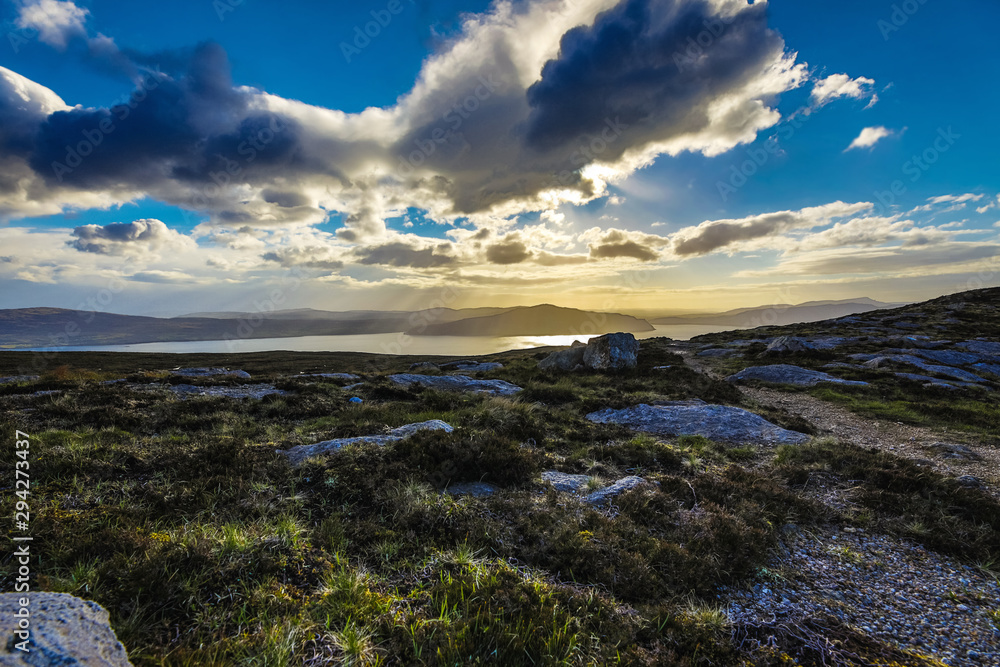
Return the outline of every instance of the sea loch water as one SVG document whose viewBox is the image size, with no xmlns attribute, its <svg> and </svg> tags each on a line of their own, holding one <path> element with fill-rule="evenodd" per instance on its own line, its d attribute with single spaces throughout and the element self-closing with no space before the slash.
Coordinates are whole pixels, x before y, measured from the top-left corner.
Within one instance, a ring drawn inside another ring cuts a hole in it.
<svg viewBox="0 0 1000 667">
<path fill-rule="evenodd" d="M 552 346 L 568 346 L 575 340 L 587 341 L 591 336 L 518 336 L 514 337 L 408 336 L 402 333 L 246 339 L 229 341 L 195 341 L 147 343 L 123 345 L 98 345 L 35 349 L 47 351 L 102 351 L 180 353 L 229 353 L 275 351 L 332 351 L 378 353 L 385 354 L 470 356 L 489 354 L 508 350 Z M 683 340 L 699 335 L 733 329 L 733 326 L 681 325 L 655 326 L 655 331 L 637 333 L 636 338 L 666 337 Z"/>
</svg>

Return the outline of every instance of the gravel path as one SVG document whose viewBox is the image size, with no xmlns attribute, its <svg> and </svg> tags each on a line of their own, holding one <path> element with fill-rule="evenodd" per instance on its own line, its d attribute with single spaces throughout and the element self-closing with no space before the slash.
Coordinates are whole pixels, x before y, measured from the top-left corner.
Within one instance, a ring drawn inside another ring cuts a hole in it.
<svg viewBox="0 0 1000 667">
<path fill-rule="evenodd" d="M 791 621 L 818 615 L 833 615 L 844 623 L 891 646 L 907 649 L 956 667 L 1000 666 L 1000 631 L 988 614 L 1000 611 L 1000 582 L 978 570 L 925 550 L 922 546 L 881 535 L 831 531 L 819 535 L 792 530 L 785 538 L 787 552 L 774 566 L 773 579 L 747 590 L 729 592 L 726 611 L 732 621 L 758 624 Z"/>
<path fill-rule="evenodd" d="M 806 419 L 819 429 L 822 435 L 830 435 L 859 446 L 876 448 L 929 465 L 942 474 L 953 477 L 969 475 L 976 477 L 992 495 L 1000 500 L 1000 450 L 968 441 L 968 435 L 960 440 L 953 438 L 945 431 L 937 431 L 926 428 L 862 417 L 840 406 L 823 401 L 804 393 L 794 393 L 762 388 L 742 387 L 741 392 L 761 404 L 781 408 Z M 971 451 L 971 456 L 958 456 L 937 450 L 932 445 L 942 443 L 961 443 Z"/>
</svg>

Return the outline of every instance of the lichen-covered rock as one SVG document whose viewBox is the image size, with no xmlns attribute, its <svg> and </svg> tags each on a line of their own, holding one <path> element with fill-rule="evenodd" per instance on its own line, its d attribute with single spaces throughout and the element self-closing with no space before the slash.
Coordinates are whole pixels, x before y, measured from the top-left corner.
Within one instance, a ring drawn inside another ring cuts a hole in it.
<svg viewBox="0 0 1000 667">
<path fill-rule="evenodd" d="M 31 591 L 24 593 L 0 593 L 0 666 L 7 667 L 24 666 L 40 667 L 70 665 L 101 667 L 131 666 L 126 650 L 118 640 L 110 625 L 108 612 L 98 604 L 68 594 Z M 21 598 L 28 598 L 28 638 L 20 634 L 19 622 L 23 616 Z M 18 646 L 21 641 L 27 641 L 28 652 L 21 651 Z"/>
<path fill-rule="evenodd" d="M 996 342 L 975 340 L 957 343 L 957 346 L 976 354 L 1000 359 L 1000 342 Z"/>
<path fill-rule="evenodd" d="M 171 374 L 186 377 L 201 377 L 228 376 L 243 379 L 251 379 L 251 375 L 245 371 L 241 370 L 232 370 L 225 368 L 183 368 L 173 370 Z"/>
<path fill-rule="evenodd" d="M 503 369 L 503 364 L 496 362 L 483 362 L 466 361 L 462 362 L 453 362 L 446 364 L 440 365 L 441 371 L 450 372 L 456 371 L 461 372 L 490 372 Z"/>
<path fill-rule="evenodd" d="M 761 444 L 801 444 L 810 438 L 805 434 L 781 428 L 751 412 L 735 407 L 694 403 L 683 403 L 670 405 L 639 405 L 619 410 L 609 408 L 588 414 L 587 419 L 593 422 L 621 424 L 638 431 L 664 436 L 701 435 L 711 440 L 740 444 L 744 443 Z"/>
<path fill-rule="evenodd" d="M 831 383 L 847 385 L 864 386 L 869 383 L 861 381 L 852 381 L 841 379 L 825 373 L 786 364 L 771 365 L 750 367 L 726 378 L 729 382 L 741 382 L 750 380 L 799 386 L 814 386 L 820 383 Z"/>
<path fill-rule="evenodd" d="M 196 396 L 221 397 L 239 399 L 247 398 L 258 399 L 268 395 L 287 395 L 285 391 L 277 389 L 272 385 L 266 384 L 227 386 L 218 386 L 206 387 L 187 384 L 170 385 L 168 389 L 179 396 L 182 400 Z M 150 385 L 159 388 L 162 385 Z"/>
<path fill-rule="evenodd" d="M 477 393 L 486 393 L 503 396 L 509 396 L 521 391 L 521 387 L 505 381 L 496 379 L 480 380 L 461 375 L 437 376 L 431 376 L 415 374 L 397 374 L 389 376 L 389 379 L 401 385 L 419 384 L 423 386 L 446 391 L 467 391 Z"/>
<path fill-rule="evenodd" d="M 564 473 L 556 471 L 544 471 L 541 476 L 543 481 L 551 485 L 558 491 L 575 493 L 585 488 L 592 478 L 588 475 L 572 474 Z"/>
<path fill-rule="evenodd" d="M 628 476 L 593 492 L 587 495 L 584 500 L 588 503 L 598 505 L 606 503 L 610 499 L 630 490 L 647 484 L 646 480 L 637 476 Z"/>
<path fill-rule="evenodd" d="M 804 339 L 799 337 L 785 336 L 781 336 L 773 339 L 769 342 L 765 352 L 772 354 L 785 354 L 813 350 L 814 346 Z"/>
<path fill-rule="evenodd" d="M 312 457 L 321 455 L 338 450 L 346 445 L 355 444 L 374 444 L 381 445 L 405 439 L 420 431 L 429 430 L 438 430 L 449 433 L 455 430 L 452 426 L 440 420 L 428 420 L 428 421 L 410 424 L 393 429 L 387 433 L 336 439 L 317 443 L 310 445 L 300 445 L 287 450 L 275 450 L 279 454 L 284 455 L 293 466 L 297 466 Z"/>
<path fill-rule="evenodd" d="M 549 370 L 572 371 L 584 369 L 583 360 L 586 344 L 574 340 L 570 348 L 553 352 L 547 357 L 539 362 L 538 367 L 542 370 Z"/>
<path fill-rule="evenodd" d="M 620 332 L 603 335 L 589 340 L 583 354 L 583 364 L 588 368 L 596 370 L 617 370 L 635 367 L 640 346 L 633 334 Z"/>
</svg>

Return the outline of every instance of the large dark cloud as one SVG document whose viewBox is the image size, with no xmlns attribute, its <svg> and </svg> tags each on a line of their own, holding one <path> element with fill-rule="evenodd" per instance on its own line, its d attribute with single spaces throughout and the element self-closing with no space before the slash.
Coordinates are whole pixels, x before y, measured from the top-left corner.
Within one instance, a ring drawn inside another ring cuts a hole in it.
<svg viewBox="0 0 1000 667">
<path fill-rule="evenodd" d="M 615 123 L 626 125 L 622 140 L 610 140 L 599 156 L 603 161 L 616 158 L 632 145 L 708 126 L 707 103 L 753 77 L 784 46 L 781 37 L 767 29 L 765 5 L 753 5 L 723 20 L 705 0 L 628 0 L 599 16 L 592 26 L 573 29 L 562 38 L 559 58 L 546 64 L 541 79 L 526 91 L 532 110 L 526 134 L 529 146 L 544 151 L 586 143 Z"/>
<path fill-rule="evenodd" d="M 441 244 L 435 248 L 428 248 L 418 249 L 401 242 L 394 242 L 372 247 L 360 248 L 355 252 L 360 264 L 418 268 L 432 268 L 448 266 L 456 263 L 456 258 L 447 253 L 449 249 L 448 244 Z"/>
<path fill-rule="evenodd" d="M 102 226 L 93 224 L 75 228 L 71 234 L 76 238 L 68 244 L 83 252 L 102 254 L 117 254 L 125 249 L 132 248 L 145 250 L 158 248 L 167 245 L 194 244 L 190 240 L 175 231 L 168 228 L 163 222 L 153 219 L 144 219 L 126 223 L 112 223 Z"/>
<path fill-rule="evenodd" d="M 486 250 L 486 258 L 491 263 L 503 265 L 517 264 L 525 261 L 532 257 L 532 253 L 529 251 L 524 243 L 519 241 L 511 241 L 489 245 Z"/>
</svg>

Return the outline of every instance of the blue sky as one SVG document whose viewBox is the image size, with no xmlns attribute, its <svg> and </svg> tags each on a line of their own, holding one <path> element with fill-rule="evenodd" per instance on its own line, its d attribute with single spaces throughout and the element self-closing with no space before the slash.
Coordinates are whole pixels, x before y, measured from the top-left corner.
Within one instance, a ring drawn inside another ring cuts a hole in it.
<svg viewBox="0 0 1000 667">
<path fill-rule="evenodd" d="M 1000 189 L 994 164 L 1000 145 L 991 110 L 1000 107 L 1000 53 L 992 46 L 1000 5 L 983 1 L 842 2 L 833 7 L 800 2 L 717 0 L 524 0 L 502 3 L 404 0 L 355 3 L 185 0 L 154 5 L 108 0 L 3 0 L 5 42 L 0 48 L 0 212 L 0 307 L 76 306 L 114 281 L 121 285 L 108 311 L 173 315 L 192 310 L 244 309 L 292 271 L 304 279 L 288 305 L 335 309 L 420 307 L 454 288 L 456 306 L 540 303 L 607 309 L 719 309 L 764 303 L 869 296 L 889 301 L 916 300 L 1000 281 Z M 65 149 L 100 137 L 75 167 Z M 128 119 L 114 105 L 131 103 Z"/>
</svg>

